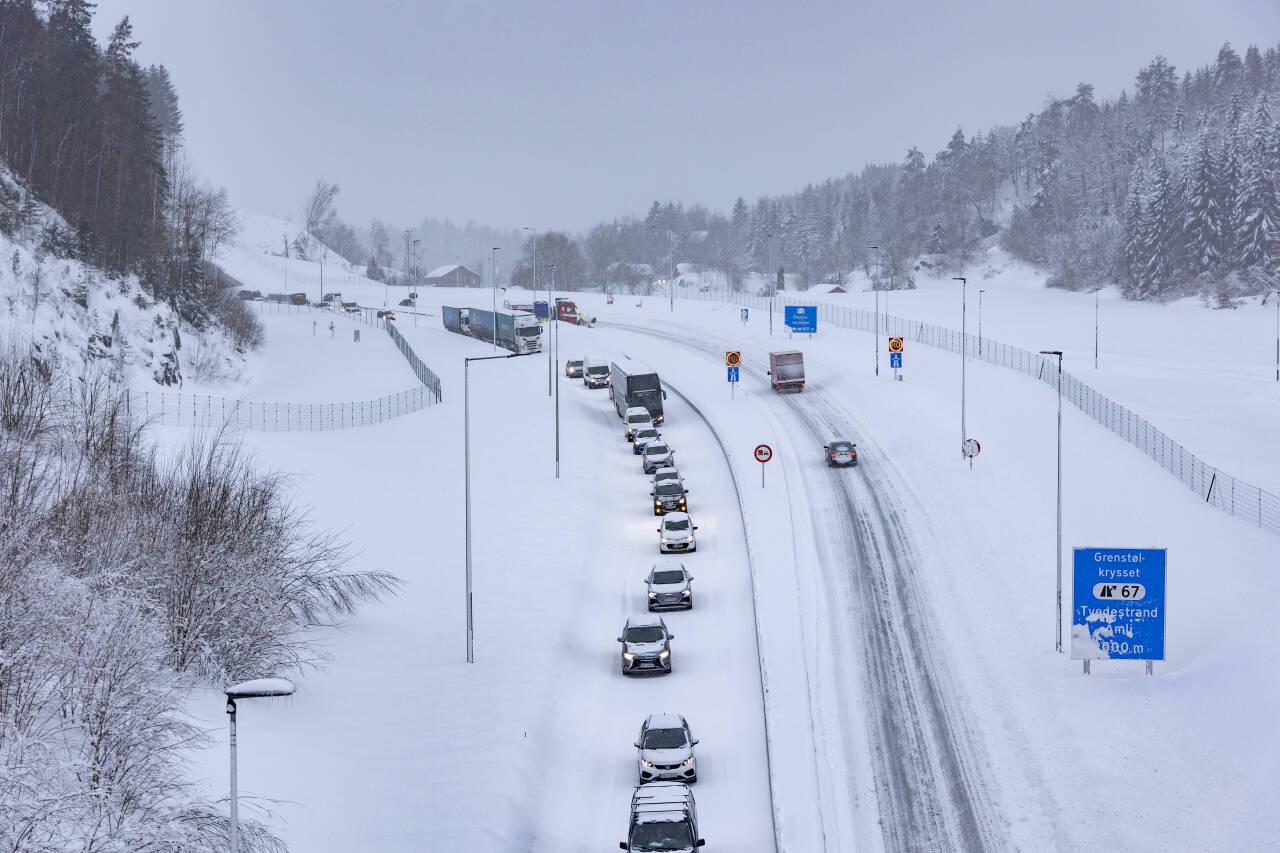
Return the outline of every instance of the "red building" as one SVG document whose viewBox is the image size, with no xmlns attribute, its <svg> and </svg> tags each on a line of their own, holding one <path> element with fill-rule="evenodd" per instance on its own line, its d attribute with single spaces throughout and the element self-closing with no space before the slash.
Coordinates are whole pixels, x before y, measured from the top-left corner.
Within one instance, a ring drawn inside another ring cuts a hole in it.
<svg viewBox="0 0 1280 853">
<path fill-rule="evenodd" d="M 479 275 L 462 265 L 455 265 L 439 266 L 429 272 L 424 280 L 424 284 L 430 286 L 477 287 L 481 283 Z"/>
</svg>

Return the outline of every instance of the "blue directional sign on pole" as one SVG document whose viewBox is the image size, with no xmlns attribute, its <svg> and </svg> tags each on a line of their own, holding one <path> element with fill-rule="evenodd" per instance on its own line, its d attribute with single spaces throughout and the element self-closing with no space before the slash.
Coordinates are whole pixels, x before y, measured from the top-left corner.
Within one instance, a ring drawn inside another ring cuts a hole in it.
<svg viewBox="0 0 1280 853">
<path fill-rule="evenodd" d="M 748 316 L 749 312 L 747 307 L 741 307 L 741 321 L 745 324 L 748 320 Z"/>
<path fill-rule="evenodd" d="M 784 309 L 784 323 L 794 333 L 817 333 L 817 306 L 800 306 L 786 305 Z"/>
<path fill-rule="evenodd" d="M 1164 660 L 1166 564 L 1167 549 L 1076 547 L 1073 560 L 1073 594 L 1071 652 L 1072 660 Z"/>
<path fill-rule="evenodd" d="M 727 367 L 727 381 L 731 383 L 735 383 L 739 381 L 739 372 L 740 368 L 737 366 Z"/>
<path fill-rule="evenodd" d="M 902 368 L 902 353 L 898 352 L 890 353 L 890 369 L 898 369 Z"/>
</svg>

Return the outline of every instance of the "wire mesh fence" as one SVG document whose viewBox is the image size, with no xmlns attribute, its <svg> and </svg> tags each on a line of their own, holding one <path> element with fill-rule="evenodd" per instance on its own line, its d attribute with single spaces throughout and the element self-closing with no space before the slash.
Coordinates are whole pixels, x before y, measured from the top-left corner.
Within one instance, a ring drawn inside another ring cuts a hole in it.
<svg viewBox="0 0 1280 853">
<path fill-rule="evenodd" d="M 1060 381 L 1063 398 L 1140 450 L 1212 506 L 1274 534 L 1280 535 L 1280 497 L 1208 464 L 1133 411 L 1102 394 L 1068 372 L 1059 373 L 1056 359 L 986 338 L 982 338 L 932 324 L 824 302 L 779 293 L 774 310 L 781 311 L 785 305 L 816 305 L 820 321 L 839 327 L 880 333 L 968 356 L 1026 374 L 1056 390 Z M 769 310 L 770 298 L 731 291 L 719 290 L 680 294 L 680 298 L 712 302 L 728 302 L 737 306 Z"/>
<path fill-rule="evenodd" d="M 416 354 L 397 328 L 394 321 L 385 321 L 384 326 L 395 344 L 400 350 L 421 382 L 434 396 L 435 403 L 442 400 L 441 384 L 439 379 Z"/>
<path fill-rule="evenodd" d="M 327 403 L 303 403 L 238 400 L 214 396 L 155 391 L 131 392 L 128 398 L 129 411 L 145 422 L 156 425 L 218 429 L 224 427 L 248 431 L 321 431 L 345 429 L 377 424 L 421 410 L 437 402 L 437 396 L 426 385 L 371 400 Z"/>
</svg>

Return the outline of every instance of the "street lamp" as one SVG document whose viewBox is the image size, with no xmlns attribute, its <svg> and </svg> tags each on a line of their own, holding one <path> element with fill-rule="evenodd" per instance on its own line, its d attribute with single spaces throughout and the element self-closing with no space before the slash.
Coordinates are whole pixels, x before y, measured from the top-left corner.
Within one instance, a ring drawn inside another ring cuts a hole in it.
<svg viewBox="0 0 1280 853">
<path fill-rule="evenodd" d="M 469 419 L 469 366 L 471 361 L 499 359 L 515 357 L 515 352 L 506 355 L 464 358 L 464 469 L 465 491 L 465 546 L 466 568 L 466 629 L 467 633 L 466 650 L 466 662 L 474 663 L 474 646 L 472 573 L 472 542 Z"/>
<path fill-rule="evenodd" d="M 556 386 L 554 409 L 555 415 L 555 477 L 559 479 L 560 445 L 559 393 L 559 382 Z M 555 327 L 555 371 L 559 373 L 558 342 L 558 331 L 560 323 L 557 316 Z M 553 286 L 557 264 L 546 265 L 551 274 L 550 278 Z M 550 316 L 550 303 L 548 303 L 548 313 Z"/>
<path fill-rule="evenodd" d="M 242 699 L 285 696 L 292 695 L 295 691 L 294 685 L 286 679 L 278 678 L 264 678 L 246 681 L 223 688 L 227 699 L 226 711 L 229 716 L 230 726 L 230 847 L 231 853 L 238 853 L 238 805 L 236 701 Z"/>
<path fill-rule="evenodd" d="M 772 267 L 772 239 L 775 235 L 771 232 L 766 233 L 767 243 L 767 274 L 770 285 L 769 328 L 769 334 L 773 335 L 773 322 L 774 300 L 776 296 L 776 281 Z"/>
<path fill-rule="evenodd" d="M 421 241 L 419 237 L 413 240 L 413 273 L 412 280 L 415 290 L 420 284 L 420 274 L 421 270 L 420 266 L 420 262 L 418 258 L 418 247 Z"/>
<path fill-rule="evenodd" d="M 873 284 L 873 290 L 875 294 L 875 321 L 874 340 L 875 362 L 875 375 L 879 376 L 879 334 L 880 330 L 879 309 L 880 267 L 880 246 L 868 246 L 868 249 L 875 250 L 876 254 L 876 275 Z"/>
<path fill-rule="evenodd" d="M 1056 548 L 1057 604 L 1056 651 L 1062 652 L 1062 557 L 1063 553 L 1062 540 L 1062 365 L 1063 351 L 1040 351 L 1040 354 L 1057 356 L 1058 362 L 1057 388 L 1058 392 L 1057 429 L 1057 519 Z"/>
<path fill-rule="evenodd" d="M 496 338 L 496 300 L 498 284 L 496 253 L 502 247 L 493 247 L 492 252 L 493 299 L 493 320 L 494 326 L 492 338 L 494 349 L 497 349 Z"/>
<path fill-rule="evenodd" d="M 536 299 L 538 289 L 536 273 L 538 268 L 537 255 L 538 249 L 537 232 L 535 227 L 522 226 L 522 230 L 526 230 L 532 233 L 534 243 L 533 266 L 533 291 Z M 548 388 L 548 396 L 552 396 L 552 363 L 550 347 L 547 348 Z M 551 286 L 549 281 L 548 288 L 547 308 L 548 332 L 550 329 L 551 293 Z"/>
<path fill-rule="evenodd" d="M 1099 327 L 1100 305 L 1100 295 L 1101 286 L 1094 288 L 1095 298 L 1095 369 L 1097 371 L 1099 364 Z M 1280 333 L 1277 337 L 1280 338 Z"/>
<path fill-rule="evenodd" d="M 1264 306 L 1271 295 L 1277 295 L 1276 306 L 1276 382 L 1280 383 L 1280 289 L 1272 289 L 1262 301 Z"/>
<path fill-rule="evenodd" d="M 966 365 L 967 361 L 966 294 L 967 279 L 963 277 L 953 277 L 953 280 L 959 280 L 962 284 L 962 391 L 961 421 L 962 443 L 968 438 L 966 424 Z"/>
</svg>

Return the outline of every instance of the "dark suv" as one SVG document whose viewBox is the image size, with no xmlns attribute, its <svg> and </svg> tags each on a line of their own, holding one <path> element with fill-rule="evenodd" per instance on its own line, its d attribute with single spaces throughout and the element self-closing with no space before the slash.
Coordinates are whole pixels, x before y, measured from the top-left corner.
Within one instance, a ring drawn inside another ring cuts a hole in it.
<svg viewBox="0 0 1280 853">
<path fill-rule="evenodd" d="M 621 645 L 621 670 L 623 674 L 635 674 L 645 672 L 668 674 L 672 671 L 669 641 L 674 638 L 660 617 L 649 615 L 629 617 L 618 640 Z"/>
<path fill-rule="evenodd" d="M 688 511 L 687 500 L 688 491 L 679 478 L 674 478 L 655 483 L 651 496 L 653 500 L 653 510 L 655 515 L 662 515 L 666 512 L 672 512 L 677 511 L 684 512 Z"/>
</svg>

